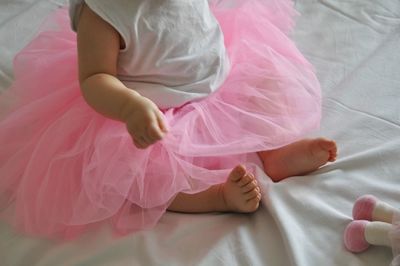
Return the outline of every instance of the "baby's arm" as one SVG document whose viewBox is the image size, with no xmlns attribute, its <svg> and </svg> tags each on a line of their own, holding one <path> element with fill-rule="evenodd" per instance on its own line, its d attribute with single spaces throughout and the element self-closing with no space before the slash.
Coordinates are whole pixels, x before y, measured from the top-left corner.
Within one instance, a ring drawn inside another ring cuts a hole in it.
<svg viewBox="0 0 400 266">
<path fill-rule="evenodd" d="M 81 15 L 77 32 L 78 47 L 79 77 L 82 93 L 88 104 L 98 112 L 110 118 L 121 121 L 126 123 L 129 132 L 138 148 L 145 148 L 161 139 L 166 131 L 166 126 L 163 119 L 163 115 L 154 103 L 147 98 L 143 97 L 133 90 L 128 88 L 116 77 L 117 71 L 117 62 L 120 45 L 120 37 L 117 31 L 110 25 L 98 16 L 86 6 L 84 6 Z"/>
</svg>

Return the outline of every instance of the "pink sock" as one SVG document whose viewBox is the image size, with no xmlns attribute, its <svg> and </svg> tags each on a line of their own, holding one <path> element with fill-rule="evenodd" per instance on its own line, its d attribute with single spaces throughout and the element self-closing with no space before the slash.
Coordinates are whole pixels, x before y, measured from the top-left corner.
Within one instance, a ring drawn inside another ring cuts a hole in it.
<svg viewBox="0 0 400 266">
<path fill-rule="evenodd" d="M 363 220 L 372 221 L 372 217 L 374 209 L 378 200 L 377 198 L 371 195 L 365 195 L 360 197 L 356 200 L 356 201 L 353 208 L 353 218 L 356 220 Z"/>
<path fill-rule="evenodd" d="M 349 223 L 344 232 L 344 243 L 346 248 L 350 251 L 356 253 L 362 252 L 366 250 L 370 245 L 366 240 L 365 237 L 365 232 L 366 226 L 369 222 L 365 220 L 357 220 Z"/>
</svg>

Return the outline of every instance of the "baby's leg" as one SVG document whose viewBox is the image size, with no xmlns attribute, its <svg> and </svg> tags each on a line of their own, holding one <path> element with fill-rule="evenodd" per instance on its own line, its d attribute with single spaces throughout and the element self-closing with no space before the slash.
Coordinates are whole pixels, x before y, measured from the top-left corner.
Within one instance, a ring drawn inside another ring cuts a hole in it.
<svg viewBox="0 0 400 266">
<path fill-rule="evenodd" d="M 270 176 L 273 181 L 277 182 L 291 176 L 304 175 L 317 169 L 328 162 L 336 161 L 337 151 L 336 143 L 334 141 L 322 138 L 317 138 L 315 139 L 304 139 L 274 150 L 264 151 L 258 153 L 264 165 L 265 172 Z"/>
<path fill-rule="evenodd" d="M 256 211 L 259 205 L 261 198 L 261 194 L 260 189 L 255 178 L 252 174 L 246 172 L 246 169 L 242 166 L 238 166 L 233 169 L 225 183 L 212 186 L 207 190 L 196 194 L 191 194 L 179 193 L 168 208 L 168 210 L 172 211 L 190 213 L 199 213 L 219 211 L 225 212 L 229 211 L 247 213 Z"/>
</svg>

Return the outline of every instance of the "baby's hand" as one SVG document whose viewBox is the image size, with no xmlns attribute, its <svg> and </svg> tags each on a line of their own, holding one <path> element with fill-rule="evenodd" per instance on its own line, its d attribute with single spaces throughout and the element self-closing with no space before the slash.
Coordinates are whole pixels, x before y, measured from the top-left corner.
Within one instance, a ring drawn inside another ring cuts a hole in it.
<svg viewBox="0 0 400 266">
<path fill-rule="evenodd" d="M 125 121 L 128 131 L 132 138 L 134 143 L 137 148 L 144 149 L 148 147 L 158 141 L 161 140 L 167 131 L 167 127 L 164 120 L 164 115 L 152 101 L 142 96 L 137 96 L 134 101 L 130 104 L 129 111 L 125 116 Z"/>
</svg>

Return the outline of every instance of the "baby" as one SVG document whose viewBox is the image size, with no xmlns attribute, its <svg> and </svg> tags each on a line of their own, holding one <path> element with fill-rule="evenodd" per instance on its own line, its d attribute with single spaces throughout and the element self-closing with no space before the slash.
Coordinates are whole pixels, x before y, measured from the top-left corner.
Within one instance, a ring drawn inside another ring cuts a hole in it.
<svg viewBox="0 0 400 266">
<path fill-rule="evenodd" d="M 90 106 L 103 115 L 124 122 L 135 146 L 140 149 L 145 149 L 162 139 L 168 132 L 168 127 L 163 114 L 159 108 L 171 107 L 172 104 L 182 104 L 178 97 L 168 103 L 162 100 L 168 93 L 165 88 L 151 88 L 153 92 L 149 92 L 139 84 L 128 82 L 127 73 L 123 74 L 122 81 L 118 79 L 118 65 L 121 49 L 123 53 L 123 61 L 133 61 L 130 65 L 133 76 L 144 75 L 138 79 L 153 83 L 159 82 L 164 78 L 163 84 L 168 83 L 171 77 L 152 77 L 165 69 L 154 69 L 164 56 L 174 57 L 183 51 L 174 51 L 176 35 L 190 35 L 194 29 L 183 27 L 184 32 L 176 32 L 172 29 L 162 29 L 158 20 L 162 20 L 154 14 L 156 22 L 149 20 L 145 22 L 156 24 L 148 26 L 147 31 L 154 29 L 165 31 L 161 37 L 148 37 L 144 34 L 144 39 L 129 40 L 125 41 L 122 34 L 131 30 L 123 28 L 136 26 L 140 29 L 143 25 L 135 24 L 136 16 L 132 20 L 121 17 L 121 23 L 127 22 L 127 26 L 112 25 L 86 5 L 82 5 L 80 12 L 80 19 L 76 23 L 78 40 L 79 62 L 79 76 L 83 95 Z M 257 210 L 261 196 L 260 189 L 254 176 L 239 165 L 233 169 L 225 183 L 214 185 L 207 190 L 196 194 L 179 193 L 169 207 L 169 210 L 189 212 L 227 211 L 250 212 Z M 265 172 L 276 182 L 291 176 L 307 174 L 328 162 L 333 162 L 336 157 L 336 146 L 334 141 L 319 138 L 313 139 L 301 140 L 277 149 L 257 152 L 263 162 Z M 207 40 L 207 46 L 213 54 L 201 47 L 199 52 L 195 50 L 193 56 L 187 51 L 188 60 L 176 60 L 179 68 L 184 64 L 190 67 L 204 63 L 207 67 L 203 74 L 189 72 L 188 76 L 173 72 L 175 67 L 167 64 L 165 72 L 180 80 L 177 84 L 189 81 L 197 83 L 196 75 L 200 75 L 211 81 L 204 82 L 203 87 L 213 91 L 212 83 L 222 83 L 215 80 L 224 78 L 227 66 L 222 41 L 222 34 L 212 18 L 208 11 L 204 11 L 198 23 L 214 23 L 215 28 L 205 33 L 216 39 L 208 38 L 196 29 L 194 33 L 196 40 Z M 147 8 L 155 13 L 163 13 L 161 9 L 181 8 L 173 1 L 166 1 L 167 4 L 154 0 Z M 178 21 L 181 17 L 179 12 L 194 12 L 186 7 L 182 10 L 170 11 Z M 205 1 L 197 1 L 202 10 L 207 8 Z M 169 53 L 153 52 L 158 49 L 173 51 Z M 135 66 L 144 63 L 151 64 L 148 70 L 143 66 Z M 181 41 L 192 42 L 183 37 Z M 100 13 L 106 16 L 107 9 Z M 189 95 L 197 100 L 197 95 Z M 153 40 L 157 46 L 149 43 Z M 204 90 L 196 93 L 205 94 Z M 131 58 L 126 58 L 127 52 Z M 136 3 L 127 5 L 140 5 Z M 174 35 L 170 38 L 167 34 Z M 136 46 L 142 47 L 141 51 Z M 116 8 L 110 8 L 111 12 Z M 142 46 L 141 42 L 147 44 Z"/>
<path fill-rule="evenodd" d="M 292 176 L 305 175 L 336 159 L 337 149 L 335 141 L 324 138 L 303 139 L 306 134 L 318 129 L 321 116 L 321 98 L 319 84 L 312 67 L 286 35 L 293 26 L 294 9 L 290 0 L 209 1 L 205 0 L 70 0 L 70 17 L 64 9 L 56 12 L 49 21 L 50 29 L 44 30 L 15 57 L 16 79 L 8 94 L 0 97 L 2 103 L 11 95 L 15 100 L 11 110 L 0 123 L 1 150 L 0 155 L 0 194 L 5 196 L 13 215 L 0 214 L 25 233 L 53 237 L 74 237 L 99 222 L 111 222 L 116 233 L 126 233 L 154 226 L 165 211 L 196 212 L 230 211 L 248 213 L 257 210 L 261 199 L 261 190 L 250 163 L 245 167 L 249 154 L 258 154 L 266 174 L 276 182 Z"/>
</svg>

